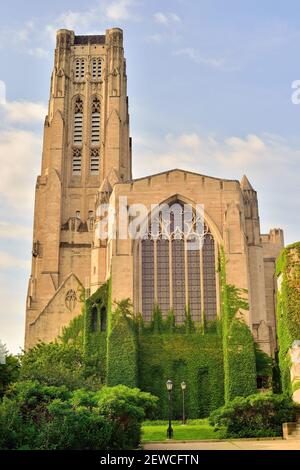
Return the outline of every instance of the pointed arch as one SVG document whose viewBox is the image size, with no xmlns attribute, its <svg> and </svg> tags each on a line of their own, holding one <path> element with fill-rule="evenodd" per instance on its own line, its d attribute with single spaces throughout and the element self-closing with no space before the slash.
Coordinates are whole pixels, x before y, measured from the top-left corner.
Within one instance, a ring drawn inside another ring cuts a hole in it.
<svg viewBox="0 0 300 470">
<path fill-rule="evenodd" d="M 186 203 L 192 208 L 192 213 L 196 212 L 196 202 L 180 194 L 176 193 L 166 199 L 150 211 L 141 225 L 141 231 L 144 235 L 142 239 L 136 240 L 133 244 L 133 253 L 135 261 L 135 271 L 139 273 L 134 282 L 137 293 L 135 299 L 139 306 L 138 310 L 142 312 L 145 320 L 150 320 L 153 306 L 159 304 L 164 315 L 172 308 L 178 322 L 184 321 L 185 312 L 188 308 L 193 319 L 198 322 L 202 322 L 205 316 L 207 320 L 215 319 L 219 310 L 218 280 L 216 271 L 218 259 L 218 248 L 222 241 L 221 235 L 216 225 L 204 210 L 204 226 L 203 243 L 188 248 L 188 239 L 184 231 L 174 231 L 176 225 L 173 220 L 170 225 L 171 229 L 170 237 L 163 237 L 163 230 L 157 233 L 151 229 L 151 220 L 160 214 L 161 210 L 165 205 L 179 207 L 184 211 Z"/>
</svg>

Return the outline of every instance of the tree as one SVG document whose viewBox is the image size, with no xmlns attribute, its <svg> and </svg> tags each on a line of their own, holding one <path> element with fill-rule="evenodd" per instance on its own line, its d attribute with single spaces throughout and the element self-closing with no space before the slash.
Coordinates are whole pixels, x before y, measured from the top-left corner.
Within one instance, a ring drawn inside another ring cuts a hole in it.
<svg viewBox="0 0 300 470">
<path fill-rule="evenodd" d="M 9 385 L 17 380 L 19 376 L 20 370 L 20 362 L 18 357 L 11 355 L 7 355 L 5 359 L 5 364 L 0 364 L 0 398 L 3 396 L 7 389 Z"/>
</svg>

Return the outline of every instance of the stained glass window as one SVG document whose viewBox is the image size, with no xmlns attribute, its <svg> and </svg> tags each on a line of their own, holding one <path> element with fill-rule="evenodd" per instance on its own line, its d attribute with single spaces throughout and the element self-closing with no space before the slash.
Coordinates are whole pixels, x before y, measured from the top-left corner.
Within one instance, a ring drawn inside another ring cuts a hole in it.
<svg viewBox="0 0 300 470">
<path fill-rule="evenodd" d="M 215 243 L 211 233 L 207 226 L 204 227 L 203 244 L 199 241 L 190 243 L 191 237 L 184 232 L 183 223 L 183 205 L 178 202 L 171 207 L 171 212 L 167 218 L 165 214 L 160 213 L 150 227 L 149 233 L 141 242 L 142 271 L 141 276 L 141 292 L 142 298 L 141 305 L 143 317 L 147 321 L 151 320 L 154 304 L 158 303 L 164 317 L 172 307 L 177 323 L 183 323 L 185 316 L 185 311 L 188 307 L 193 320 L 198 323 L 202 321 L 203 311 L 207 322 L 215 319 L 217 315 Z"/>
</svg>

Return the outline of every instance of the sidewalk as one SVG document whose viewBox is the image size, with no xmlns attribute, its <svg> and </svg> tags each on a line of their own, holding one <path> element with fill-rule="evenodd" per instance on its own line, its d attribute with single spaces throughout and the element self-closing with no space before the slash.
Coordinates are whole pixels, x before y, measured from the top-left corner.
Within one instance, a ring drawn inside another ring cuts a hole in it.
<svg viewBox="0 0 300 470">
<path fill-rule="evenodd" d="M 284 440 L 280 439 L 268 440 L 246 440 L 233 440 L 211 441 L 190 441 L 156 442 L 144 444 L 144 450 L 300 450 L 300 440 Z"/>
</svg>

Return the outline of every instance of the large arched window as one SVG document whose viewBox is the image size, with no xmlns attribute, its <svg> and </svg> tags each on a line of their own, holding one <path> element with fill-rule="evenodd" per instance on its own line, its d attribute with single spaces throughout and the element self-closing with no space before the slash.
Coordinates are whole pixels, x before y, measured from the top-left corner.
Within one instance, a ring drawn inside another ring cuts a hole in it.
<svg viewBox="0 0 300 470">
<path fill-rule="evenodd" d="M 159 305 L 165 317 L 172 308 L 177 322 L 183 322 L 185 317 L 185 309 L 188 307 L 194 321 L 201 322 L 204 318 L 209 321 L 215 319 L 217 314 L 216 265 L 216 249 L 214 239 L 208 226 L 204 224 L 201 234 L 195 232 L 196 222 L 192 210 L 190 220 L 187 225 L 183 204 L 177 202 L 170 207 L 169 218 L 165 218 L 163 211 L 156 216 L 156 220 L 152 220 L 148 231 L 140 242 L 141 274 L 140 278 L 141 306 L 143 316 L 146 321 L 151 319 L 153 308 L 155 304 Z"/>
</svg>

